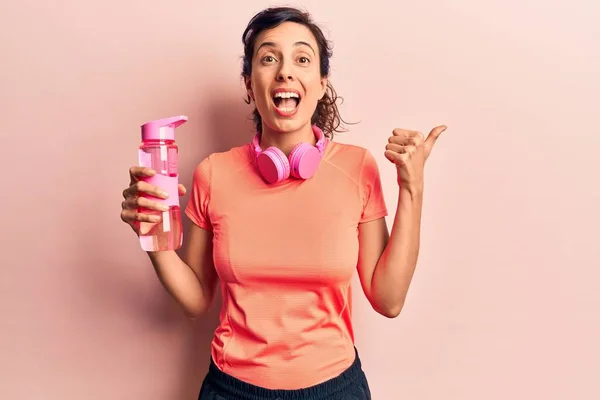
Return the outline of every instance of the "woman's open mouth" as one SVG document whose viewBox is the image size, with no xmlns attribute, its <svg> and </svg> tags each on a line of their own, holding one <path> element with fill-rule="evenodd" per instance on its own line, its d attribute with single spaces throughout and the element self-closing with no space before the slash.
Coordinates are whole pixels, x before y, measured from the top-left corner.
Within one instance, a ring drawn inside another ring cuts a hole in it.
<svg viewBox="0 0 600 400">
<path fill-rule="evenodd" d="M 286 89 L 279 89 L 275 91 L 272 99 L 275 106 L 276 111 L 282 116 L 291 116 L 295 114 L 298 109 L 298 106 L 301 100 L 299 93 L 295 91 Z"/>
</svg>

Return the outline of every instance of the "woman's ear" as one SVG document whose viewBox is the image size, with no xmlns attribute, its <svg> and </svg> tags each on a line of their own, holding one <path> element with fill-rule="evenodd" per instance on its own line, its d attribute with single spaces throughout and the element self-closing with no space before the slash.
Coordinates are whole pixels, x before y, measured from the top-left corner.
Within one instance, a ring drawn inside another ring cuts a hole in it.
<svg viewBox="0 0 600 400">
<path fill-rule="evenodd" d="M 320 98 L 321 99 L 324 97 L 326 92 L 328 83 L 328 79 L 326 78 L 321 78 L 321 82 L 322 90 Z"/>
<path fill-rule="evenodd" d="M 249 97 L 253 102 L 254 100 L 254 96 L 252 88 L 252 83 L 250 77 L 246 76 L 244 76 L 244 81 L 247 93 Z"/>
</svg>

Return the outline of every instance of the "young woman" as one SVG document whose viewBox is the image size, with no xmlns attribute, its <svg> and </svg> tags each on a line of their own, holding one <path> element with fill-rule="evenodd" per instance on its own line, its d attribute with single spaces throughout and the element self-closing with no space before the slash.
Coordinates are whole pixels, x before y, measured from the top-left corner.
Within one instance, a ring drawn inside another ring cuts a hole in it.
<svg viewBox="0 0 600 400">
<path fill-rule="evenodd" d="M 242 74 L 250 101 L 255 105 L 256 136 L 248 144 L 206 157 L 196 168 L 186 213 L 193 223 L 186 235 L 187 247 L 184 261 L 173 251 L 148 253 L 161 282 L 192 319 L 200 315 L 210 307 L 219 279 L 223 300 L 219 325 L 214 334 L 209 371 L 203 383 L 199 399 L 371 399 L 370 391 L 356 351 L 351 318 L 351 280 L 356 267 L 363 291 L 375 310 L 390 319 L 400 314 L 414 272 L 419 249 L 424 164 L 444 126 L 434 128 L 426 138 L 419 132 L 395 128 L 385 147 L 385 155 L 397 168 L 399 195 L 391 237 L 384 218 L 387 214 L 377 163 L 368 150 L 330 140 L 340 124 L 335 92 L 328 80 L 331 51 L 321 30 L 312 22 L 308 14 L 292 8 L 270 8 L 253 17 L 243 35 L 244 55 Z M 130 187 L 125 190 L 121 218 L 137 231 L 139 222 L 154 221 L 153 216 L 137 212 L 138 207 L 158 210 L 160 206 L 138 193 L 161 197 L 160 189 L 141 180 L 155 172 L 132 166 Z"/>
</svg>

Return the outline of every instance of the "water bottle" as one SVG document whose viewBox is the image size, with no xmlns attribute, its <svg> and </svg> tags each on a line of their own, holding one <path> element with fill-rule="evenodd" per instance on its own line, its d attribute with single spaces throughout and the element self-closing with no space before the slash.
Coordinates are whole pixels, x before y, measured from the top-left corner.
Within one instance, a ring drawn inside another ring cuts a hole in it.
<svg viewBox="0 0 600 400">
<path fill-rule="evenodd" d="M 153 169 L 157 173 L 153 176 L 143 180 L 157 186 L 168 194 L 168 199 L 163 199 L 144 194 L 139 195 L 164 204 L 170 208 L 163 212 L 141 208 L 137 211 L 161 216 L 160 222 L 140 222 L 139 238 L 141 247 L 144 251 L 155 251 L 178 250 L 182 244 L 183 236 L 178 187 L 178 148 L 175 142 L 175 129 L 187 121 L 187 116 L 176 116 L 148 122 L 141 126 L 142 141 L 139 147 L 139 165 Z"/>
</svg>

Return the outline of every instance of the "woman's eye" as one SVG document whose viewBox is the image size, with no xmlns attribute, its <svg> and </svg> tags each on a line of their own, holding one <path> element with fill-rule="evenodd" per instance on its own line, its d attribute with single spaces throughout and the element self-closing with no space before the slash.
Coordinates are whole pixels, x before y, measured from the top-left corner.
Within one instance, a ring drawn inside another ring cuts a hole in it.
<svg viewBox="0 0 600 400">
<path fill-rule="evenodd" d="M 276 61 L 274 60 L 276 59 L 272 56 L 265 56 L 264 58 L 263 56 L 263 61 L 269 63 Z"/>
<path fill-rule="evenodd" d="M 299 58 L 299 62 L 305 64 L 303 63 L 308 63 L 311 61 L 306 57 L 303 56 Z"/>
</svg>

